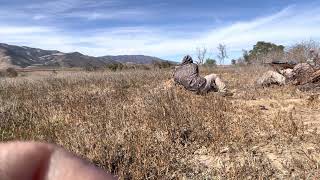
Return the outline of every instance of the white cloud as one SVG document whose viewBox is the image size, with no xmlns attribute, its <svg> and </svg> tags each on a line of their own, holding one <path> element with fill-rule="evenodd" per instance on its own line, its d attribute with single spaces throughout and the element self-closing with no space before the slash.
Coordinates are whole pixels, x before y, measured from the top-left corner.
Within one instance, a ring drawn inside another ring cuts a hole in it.
<svg viewBox="0 0 320 180">
<path fill-rule="evenodd" d="M 118 1 L 110 0 L 103 0 L 105 1 L 97 0 L 54 0 L 50 1 L 34 2 L 32 0 L 26 5 L 16 5 L 0 7 L 0 19 L 8 20 L 11 19 L 18 20 L 23 18 L 27 21 L 31 19 L 34 20 L 48 19 L 53 20 L 69 18 L 79 18 L 91 20 L 102 19 L 113 19 L 128 18 L 134 15 L 141 14 L 140 11 L 132 9 L 127 9 L 109 10 L 120 3 Z"/>
<path fill-rule="evenodd" d="M 5 26 L 0 26 L 0 35 L 3 36 L 9 36 L 5 38 L 14 38 L 15 35 L 25 35 L 27 36 L 31 34 L 40 33 L 48 33 L 52 32 L 52 29 L 46 27 L 36 26 L 23 27 L 19 26 L 9 26 L 3 25 Z"/>
<path fill-rule="evenodd" d="M 42 15 L 37 14 L 39 15 L 35 15 L 31 18 L 34 20 L 39 20 L 47 18 L 47 17 L 48 16 Z"/>
<path fill-rule="evenodd" d="M 98 11 L 89 12 L 87 11 L 78 11 L 74 12 L 66 13 L 63 15 L 64 17 L 81 18 L 89 20 L 93 20 L 110 19 L 128 19 L 144 15 L 144 12 L 139 10 L 131 10 L 133 9 L 128 10 L 122 9 L 124 10 L 104 10 L 104 12 Z"/>
<path fill-rule="evenodd" d="M 36 11 L 43 11 L 49 13 L 60 13 L 79 8 L 92 8 L 104 6 L 109 5 L 114 5 L 118 2 L 111 0 L 98 1 L 96 0 L 52 0 L 50 1 L 46 1 L 39 3 L 29 3 L 31 4 L 26 7 L 27 10 Z"/>
<path fill-rule="evenodd" d="M 186 31 L 169 31 L 163 28 L 142 26 L 138 27 L 129 27 L 82 31 L 75 33 L 65 33 L 56 29 L 48 27 L 16 27 L 0 26 L 0 41 L 10 43 L 21 44 L 48 49 L 56 49 L 67 52 L 72 51 L 79 51 L 86 54 L 97 56 L 105 55 L 109 54 L 113 55 L 120 54 L 144 54 L 162 57 L 173 57 L 183 54 L 192 54 L 198 46 L 207 46 L 211 51 L 215 50 L 219 43 L 225 43 L 231 52 L 239 52 L 243 49 L 251 48 L 257 41 L 262 40 L 286 45 L 311 38 L 320 40 L 320 15 L 318 15 L 320 8 L 316 7 L 303 8 L 295 7 L 288 7 L 277 13 L 247 21 L 237 22 L 221 27 L 206 31 L 197 36 L 191 36 L 180 37 L 186 33 L 191 33 Z M 91 18 L 101 18 L 98 13 Z M 180 34 L 178 37 L 174 35 Z"/>
</svg>

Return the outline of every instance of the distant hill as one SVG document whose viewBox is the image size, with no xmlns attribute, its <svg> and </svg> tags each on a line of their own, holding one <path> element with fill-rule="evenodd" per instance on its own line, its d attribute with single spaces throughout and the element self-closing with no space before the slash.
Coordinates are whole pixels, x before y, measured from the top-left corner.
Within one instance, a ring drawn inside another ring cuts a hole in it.
<svg viewBox="0 0 320 180">
<path fill-rule="evenodd" d="M 132 55 L 110 56 L 96 57 L 84 55 L 78 52 L 68 53 L 64 53 L 59 51 L 53 50 L 42 50 L 42 49 L 20 46 L 11 45 L 0 43 L 0 69 L 11 67 L 21 68 L 36 67 L 84 67 L 88 66 L 95 67 L 102 67 L 108 64 L 121 63 L 147 64 L 151 64 L 155 61 L 165 61 L 159 58 L 141 55 Z"/>
<path fill-rule="evenodd" d="M 99 58 L 94 57 L 81 54 L 82 53 L 75 52 L 73 53 L 63 53 L 53 54 L 48 56 L 40 57 L 45 60 L 43 61 L 46 62 L 42 65 L 46 66 L 55 67 L 83 67 L 88 66 L 97 67 L 101 67 L 107 64 L 114 63 L 116 62 L 111 61 L 103 61 Z"/>
<path fill-rule="evenodd" d="M 115 61 L 122 63 L 127 63 L 144 64 L 151 64 L 156 61 L 165 61 L 161 59 L 160 58 L 148 56 L 142 55 L 120 55 L 118 56 L 105 56 L 101 57 L 103 60 L 108 61 L 112 60 Z"/>
<path fill-rule="evenodd" d="M 0 43 L 0 67 L 25 67 L 37 64 L 42 64 L 47 63 L 40 57 L 45 56 L 49 56 L 53 54 L 60 53 L 57 51 L 51 51 L 43 50 L 35 48 L 15 46 L 6 44 Z"/>
</svg>

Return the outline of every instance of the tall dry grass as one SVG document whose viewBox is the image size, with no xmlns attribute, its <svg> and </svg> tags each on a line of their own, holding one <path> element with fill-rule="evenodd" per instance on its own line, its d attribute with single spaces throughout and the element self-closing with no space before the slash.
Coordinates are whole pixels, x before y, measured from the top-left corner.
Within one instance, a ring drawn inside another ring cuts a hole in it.
<svg viewBox="0 0 320 180">
<path fill-rule="evenodd" d="M 268 157 L 268 151 L 262 148 L 273 147 L 269 151 L 275 151 L 281 148 L 293 153 L 296 148 L 295 144 L 320 142 L 320 138 L 315 134 L 305 134 L 305 127 L 297 115 L 284 111 L 279 110 L 276 115 L 267 118 L 257 109 L 246 104 L 247 100 L 252 100 L 261 97 L 270 98 L 282 95 L 286 97 L 296 95 L 294 90 L 290 88 L 272 88 L 271 90 L 261 89 L 252 85 L 256 77 L 263 72 L 264 68 L 237 67 L 220 69 L 204 69 L 203 74 L 215 72 L 221 75 L 235 93 L 235 97 L 223 97 L 213 93 L 203 96 L 199 96 L 185 91 L 179 87 L 169 86 L 165 83 L 171 78 L 171 72 L 167 70 L 152 71 L 98 72 L 81 72 L 50 74 L 46 76 L 30 76 L 11 79 L 1 79 L 0 84 L 0 141 L 19 140 L 35 140 L 56 143 L 85 158 L 108 171 L 118 175 L 122 179 L 234 179 L 248 179 L 295 177 L 306 178 L 319 176 L 319 162 L 312 157 L 288 158 L 286 172 L 278 169 Z M 319 152 L 319 144 L 315 147 Z M 207 161 L 200 160 L 207 157 Z"/>
</svg>

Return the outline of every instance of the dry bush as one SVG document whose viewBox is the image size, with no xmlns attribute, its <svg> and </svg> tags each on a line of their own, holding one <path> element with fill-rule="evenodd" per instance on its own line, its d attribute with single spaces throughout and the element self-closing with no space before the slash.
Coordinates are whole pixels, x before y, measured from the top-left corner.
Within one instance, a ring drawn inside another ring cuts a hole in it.
<svg viewBox="0 0 320 180">
<path fill-rule="evenodd" d="M 11 78 L 18 77 L 19 74 L 18 73 L 16 69 L 14 68 L 10 68 L 6 69 L 4 72 L 4 70 L 0 71 L 0 77 L 10 77 Z"/>
<path fill-rule="evenodd" d="M 18 75 L 18 73 L 16 69 L 14 68 L 8 68 L 6 71 L 7 76 L 10 77 L 17 77 Z"/>
<path fill-rule="evenodd" d="M 319 51 L 320 49 L 320 43 L 312 40 L 308 40 L 310 41 L 304 41 L 300 43 L 298 43 L 288 48 L 285 59 L 288 61 L 302 62 L 306 62 L 310 56 L 310 50 L 314 50 Z"/>
<path fill-rule="evenodd" d="M 261 61 L 264 63 L 270 63 L 275 61 L 279 61 L 283 60 L 284 56 L 284 53 L 280 51 L 274 51 L 267 53 L 267 54 L 262 57 L 261 56 Z"/>
<path fill-rule="evenodd" d="M 284 174 L 277 170 L 266 156 L 265 151 L 259 149 L 260 145 L 276 146 L 290 150 L 290 145 L 293 141 L 297 143 L 319 140 L 316 135 L 305 135 L 303 126 L 296 115 L 278 110 L 277 115 L 266 118 L 254 107 L 246 105 L 248 99 L 254 99 L 260 97 L 270 98 L 279 94 L 294 95 L 292 89 L 272 89 L 278 94 L 272 94 L 264 89 L 258 89 L 250 84 L 266 67 L 238 67 L 236 68 L 210 68 L 204 69 L 203 74 L 214 72 L 220 74 L 228 83 L 231 89 L 237 88 L 237 95 L 230 99 L 212 93 L 205 96 L 199 96 L 185 91 L 177 87 L 160 87 L 163 83 L 171 78 L 171 72 L 166 70 L 152 71 L 128 71 L 109 73 L 97 72 L 87 73 L 83 72 L 69 73 L 60 73 L 52 77 L 27 77 L 1 80 L 0 87 L 0 119 L 1 141 L 16 140 L 39 140 L 59 144 L 85 158 L 108 171 L 118 175 L 122 179 L 179 179 L 183 178 L 194 179 L 242 179 L 250 177 L 253 179 L 290 177 L 290 174 Z M 310 176 L 318 172 L 318 165 L 308 158 L 288 160 L 289 167 L 296 169 L 297 177 Z M 224 166 L 203 166 L 196 153 L 204 147 L 212 157 L 220 159 Z"/>
</svg>

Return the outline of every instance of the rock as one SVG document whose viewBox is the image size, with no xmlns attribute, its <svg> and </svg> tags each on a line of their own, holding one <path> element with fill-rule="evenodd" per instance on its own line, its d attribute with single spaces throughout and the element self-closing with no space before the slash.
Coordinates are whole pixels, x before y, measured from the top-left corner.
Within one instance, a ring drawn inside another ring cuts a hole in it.
<svg viewBox="0 0 320 180">
<path fill-rule="evenodd" d="M 273 71 L 270 71 L 266 72 L 266 73 L 262 75 L 262 77 L 257 80 L 257 84 L 261 86 L 267 87 L 271 85 L 285 85 L 286 78 L 282 75 L 279 73 Z"/>
</svg>

